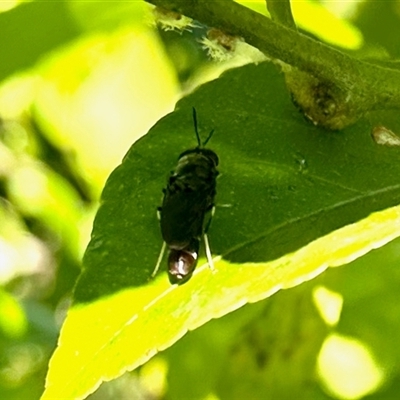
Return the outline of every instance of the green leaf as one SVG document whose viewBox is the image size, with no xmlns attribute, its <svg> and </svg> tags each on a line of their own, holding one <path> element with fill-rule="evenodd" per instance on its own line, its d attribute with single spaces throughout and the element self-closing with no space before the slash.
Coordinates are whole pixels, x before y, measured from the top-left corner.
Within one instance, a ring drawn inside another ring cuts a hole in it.
<svg viewBox="0 0 400 400">
<path fill-rule="evenodd" d="M 0 289 L 0 332 L 4 335 L 10 337 L 22 337 L 26 333 L 27 327 L 27 320 L 24 311 L 19 303 L 13 296 L 2 289 Z"/>
<path fill-rule="evenodd" d="M 271 64 L 251 65 L 227 73 L 219 79 L 205 85 L 179 103 L 176 112 L 164 118 L 142 139 L 135 143 L 119 167 L 112 173 L 103 192 L 102 203 L 95 220 L 93 234 L 84 259 L 85 268 L 76 287 L 75 300 L 62 329 L 58 348 L 52 358 L 43 399 L 49 399 L 62 395 L 69 398 L 83 398 L 98 387 L 102 381 L 110 380 L 143 363 L 159 351 L 168 347 L 186 333 L 247 303 L 265 298 L 282 288 L 294 286 L 321 273 L 327 267 L 346 263 L 399 235 L 400 210 L 396 207 L 368 216 L 373 212 L 397 205 L 400 199 L 398 149 L 379 146 L 371 139 L 369 123 L 362 122 L 342 132 L 330 133 L 307 123 L 290 101 L 281 76 Z M 219 154 L 220 162 L 215 214 L 209 234 L 213 255 L 219 255 L 215 274 L 201 260 L 191 280 L 182 286 L 170 286 L 164 271 L 154 280 L 150 280 L 162 243 L 155 209 L 161 203 L 161 190 L 180 153 L 196 144 L 190 112 L 193 105 L 197 110 L 201 135 L 205 137 L 212 128 L 215 132 L 208 146 Z"/>
<path fill-rule="evenodd" d="M 7 12 L 0 13 L 0 29 L 3 39 L 0 46 L 0 80 L 20 69 L 31 67 L 42 55 L 67 42 L 74 39 L 79 35 L 80 31 L 68 11 L 67 6 L 65 1 L 34 1 L 21 4 L 17 7 Z"/>
<path fill-rule="evenodd" d="M 146 2 L 127 2 L 123 1 L 103 2 L 83 2 L 69 1 L 68 6 L 75 18 L 84 29 L 89 30 L 107 30 L 114 31 L 116 26 L 140 23 L 151 20 L 145 13 L 148 9 Z"/>
</svg>

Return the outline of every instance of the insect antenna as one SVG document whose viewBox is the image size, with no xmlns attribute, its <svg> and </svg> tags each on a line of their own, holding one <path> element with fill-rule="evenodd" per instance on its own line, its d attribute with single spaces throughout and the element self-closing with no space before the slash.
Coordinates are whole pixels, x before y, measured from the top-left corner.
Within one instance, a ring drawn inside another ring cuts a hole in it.
<svg viewBox="0 0 400 400">
<path fill-rule="evenodd" d="M 209 135 L 205 141 L 203 142 L 203 146 L 205 146 L 211 138 L 214 132 L 214 129 L 210 131 Z"/>
<path fill-rule="evenodd" d="M 193 117 L 194 127 L 198 143 L 198 147 L 201 147 L 201 142 L 200 137 L 198 132 L 197 115 L 196 110 L 193 106 L 192 108 L 193 112 Z"/>
<path fill-rule="evenodd" d="M 211 138 L 214 132 L 214 129 L 210 132 L 206 140 L 202 143 L 201 142 L 200 136 L 198 130 L 197 115 L 195 107 L 192 107 L 193 113 L 193 117 L 194 127 L 198 144 L 198 148 L 203 147 L 206 145 Z"/>
</svg>

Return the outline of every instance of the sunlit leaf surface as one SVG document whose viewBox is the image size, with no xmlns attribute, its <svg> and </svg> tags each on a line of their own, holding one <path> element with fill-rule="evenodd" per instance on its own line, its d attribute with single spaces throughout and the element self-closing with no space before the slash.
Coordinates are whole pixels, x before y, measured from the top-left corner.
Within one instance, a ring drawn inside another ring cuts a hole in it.
<svg viewBox="0 0 400 400">
<path fill-rule="evenodd" d="M 363 36 L 359 29 L 347 19 L 341 19 L 330 10 L 335 8 L 341 10 L 346 8 L 351 11 L 352 5 L 341 3 L 343 2 L 322 3 L 308 0 L 302 1 L 291 1 L 290 7 L 297 26 L 302 29 L 309 32 L 327 43 L 346 48 L 355 50 L 360 48 L 363 43 Z M 265 0 L 237 0 L 237 2 L 262 14 L 268 14 Z"/>
</svg>

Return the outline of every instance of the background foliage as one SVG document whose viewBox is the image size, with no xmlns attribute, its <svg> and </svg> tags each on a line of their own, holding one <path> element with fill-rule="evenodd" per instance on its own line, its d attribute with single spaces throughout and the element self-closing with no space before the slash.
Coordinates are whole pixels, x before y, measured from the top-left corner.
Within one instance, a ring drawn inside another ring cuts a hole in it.
<svg viewBox="0 0 400 400">
<path fill-rule="evenodd" d="M 0 397 L 6 399 L 38 399 L 42 393 L 47 366 L 71 297 L 72 288 L 80 271 L 80 261 L 87 243 L 100 193 L 108 175 L 120 162 L 132 143 L 144 134 L 163 115 L 172 110 L 178 97 L 218 74 L 221 69 L 247 62 L 245 55 L 214 66 L 198 41 L 206 31 L 202 26 L 179 34 L 154 29 L 148 25 L 147 5 L 141 2 L 33 2 L 22 3 L 0 13 L 0 30 L 4 39 L 0 46 L 0 158 L 0 353 Z M 400 243 L 398 239 L 344 267 L 333 269 L 305 284 L 276 294 L 270 299 L 246 306 L 187 335 L 174 346 L 152 359 L 141 368 L 101 387 L 92 399 L 125 398 L 189 398 L 249 398 L 293 398 L 294 394 L 310 399 L 348 398 L 395 399 L 400 385 L 398 339 L 400 312 L 398 302 Z M 294 16 L 299 26 L 322 40 L 363 55 L 398 58 L 400 50 L 396 38 L 399 16 L 397 4 L 372 2 L 342 3 L 293 2 Z M 388 112 L 372 115 L 358 125 L 367 132 L 376 123 L 387 123 L 395 130 L 400 128 L 396 114 Z M 181 134 L 170 139 L 170 147 L 178 146 L 191 128 L 186 112 L 180 115 L 186 125 Z M 385 177 L 385 170 L 396 169 L 396 156 L 392 152 L 379 174 Z M 225 98 L 222 90 L 216 103 L 228 102 L 241 104 L 241 93 Z M 362 181 L 355 180 L 368 189 L 372 173 L 368 158 Z M 301 173 L 303 155 L 291 155 L 291 162 Z M 320 201 L 325 193 L 316 194 L 310 189 L 308 202 Z M 222 238 L 216 237 L 215 246 L 223 251 Z M 354 151 L 356 134 L 347 139 Z M 302 119 L 293 106 L 293 119 Z M 215 145 L 224 151 L 216 133 Z M 218 123 L 216 115 L 205 125 Z M 148 140 L 147 151 L 157 144 Z M 265 4 L 252 4 L 263 11 Z M 164 175 L 154 192 L 164 184 Z M 275 101 L 275 92 L 267 100 Z M 270 189 L 272 197 L 279 189 Z M 310 133 L 317 129 L 309 125 Z M 253 121 L 255 131 L 259 123 Z"/>
</svg>

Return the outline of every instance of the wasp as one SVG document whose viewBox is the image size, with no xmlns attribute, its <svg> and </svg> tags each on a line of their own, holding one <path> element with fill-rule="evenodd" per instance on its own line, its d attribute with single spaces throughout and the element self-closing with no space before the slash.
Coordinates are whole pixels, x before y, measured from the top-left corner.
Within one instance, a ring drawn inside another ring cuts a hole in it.
<svg viewBox="0 0 400 400">
<path fill-rule="evenodd" d="M 214 200 L 216 193 L 216 179 L 219 173 L 217 169 L 219 162 L 218 156 L 214 151 L 204 148 L 213 135 L 214 129 L 210 132 L 206 140 L 202 143 L 199 135 L 196 111 L 193 106 L 193 122 L 198 145 L 194 148 L 185 151 L 179 155 L 177 165 L 168 178 L 167 185 L 163 192 L 162 206 L 158 208 L 161 232 L 164 243 L 155 268 L 151 276 L 156 276 L 167 246 L 169 251 L 168 258 L 168 276 L 171 284 L 181 284 L 189 280 L 195 269 L 198 259 L 201 239 L 204 239 L 205 249 L 209 266 L 212 270 L 214 269 L 207 234 L 214 208 Z M 210 215 L 206 223 L 206 215 Z"/>
</svg>

